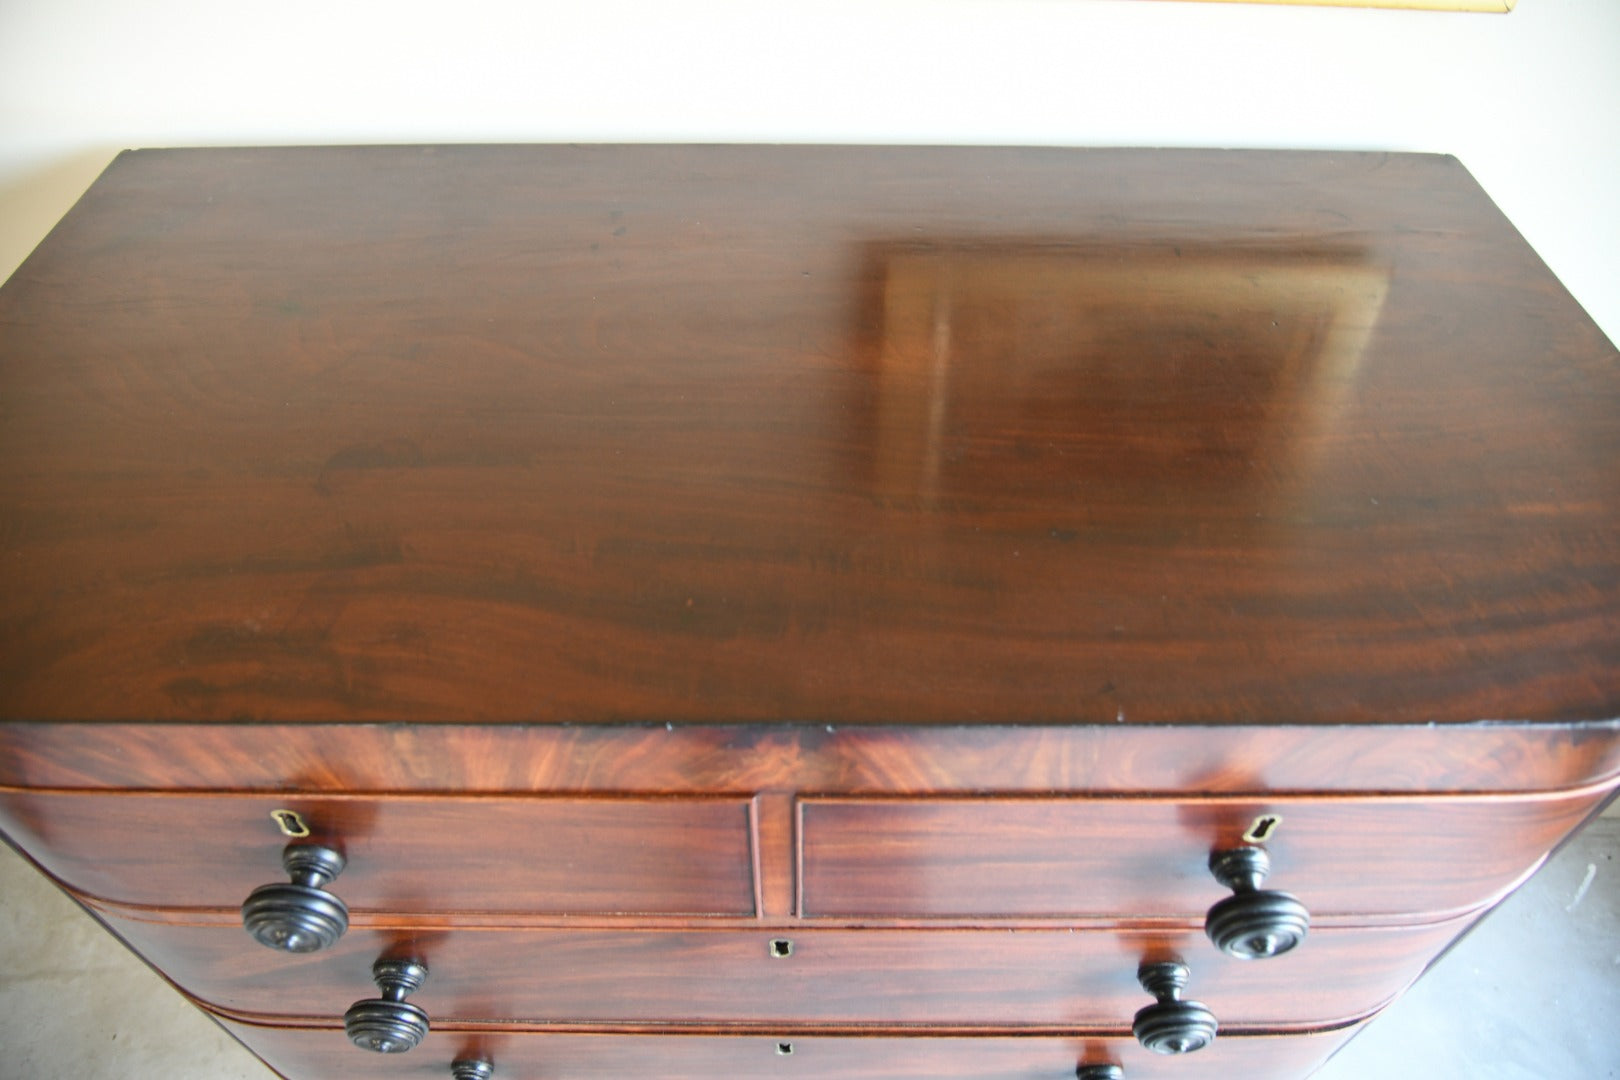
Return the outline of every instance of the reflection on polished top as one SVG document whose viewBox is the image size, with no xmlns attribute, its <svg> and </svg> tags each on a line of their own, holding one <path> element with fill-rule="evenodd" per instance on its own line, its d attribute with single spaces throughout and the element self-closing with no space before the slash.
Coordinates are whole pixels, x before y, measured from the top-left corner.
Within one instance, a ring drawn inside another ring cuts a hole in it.
<svg viewBox="0 0 1620 1080">
<path fill-rule="evenodd" d="M 0 293 L 0 718 L 905 723 L 1402 723 L 1613 718 L 1620 715 L 1620 373 L 1615 352 L 1455 160 L 1418 155 L 973 149 L 448 147 L 144 152 L 122 156 Z"/>
</svg>

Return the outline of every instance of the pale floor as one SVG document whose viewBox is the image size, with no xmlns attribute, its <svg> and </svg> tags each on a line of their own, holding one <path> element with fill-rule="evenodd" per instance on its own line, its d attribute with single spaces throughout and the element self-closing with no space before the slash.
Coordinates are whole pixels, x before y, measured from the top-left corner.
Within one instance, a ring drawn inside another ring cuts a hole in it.
<svg viewBox="0 0 1620 1080">
<path fill-rule="evenodd" d="M 1594 823 L 1442 961 L 1407 995 L 1317 1074 L 1317 1080 L 1542 1080 L 1596 1080 L 1620 1074 L 1620 816 Z M 145 1080 L 270 1080 L 270 1073 L 0 843 L 0 1079 Z"/>
</svg>

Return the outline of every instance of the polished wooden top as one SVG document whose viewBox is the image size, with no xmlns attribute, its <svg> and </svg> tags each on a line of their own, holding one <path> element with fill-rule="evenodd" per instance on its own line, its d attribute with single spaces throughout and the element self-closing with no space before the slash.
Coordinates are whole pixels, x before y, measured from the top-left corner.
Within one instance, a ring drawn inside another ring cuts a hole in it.
<svg viewBox="0 0 1620 1080">
<path fill-rule="evenodd" d="M 1455 160 L 1422 155 L 925 148 L 445 147 L 156 151 L 123 154 L 0 292 L 0 716 L 6 719 L 928 723 L 1339 723 L 1587 720 L 1620 717 L 1620 368 L 1615 351 Z"/>
</svg>

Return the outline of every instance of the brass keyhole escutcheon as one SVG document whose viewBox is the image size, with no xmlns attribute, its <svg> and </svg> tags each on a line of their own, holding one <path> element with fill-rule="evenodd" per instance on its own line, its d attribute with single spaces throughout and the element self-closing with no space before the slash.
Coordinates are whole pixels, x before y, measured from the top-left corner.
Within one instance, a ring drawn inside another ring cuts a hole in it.
<svg viewBox="0 0 1620 1080">
<path fill-rule="evenodd" d="M 772 958 L 785 958 L 793 956 L 794 944 L 791 939 L 774 939 L 770 942 L 769 953 Z"/>
<path fill-rule="evenodd" d="M 1279 815 L 1271 814 L 1265 814 L 1256 818 L 1242 838 L 1243 843 L 1259 845 L 1272 838 L 1283 820 Z"/>
<path fill-rule="evenodd" d="M 311 832 L 307 824 L 298 812 L 287 809 L 271 810 L 270 815 L 283 835 L 290 838 L 298 839 L 310 837 Z"/>
</svg>

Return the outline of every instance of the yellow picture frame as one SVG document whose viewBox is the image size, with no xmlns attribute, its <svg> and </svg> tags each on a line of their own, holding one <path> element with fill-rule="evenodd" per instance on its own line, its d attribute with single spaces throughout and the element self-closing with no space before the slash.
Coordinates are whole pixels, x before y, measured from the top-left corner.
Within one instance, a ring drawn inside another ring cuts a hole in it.
<svg viewBox="0 0 1620 1080">
<path fill-rule="evenodd" d="M 1203 0 L 1203 2 L 1263 4 L 1328 7 L 1350 7 L 1504 14 L 1513 11 L 1518 0 Z"/>
</svg>

